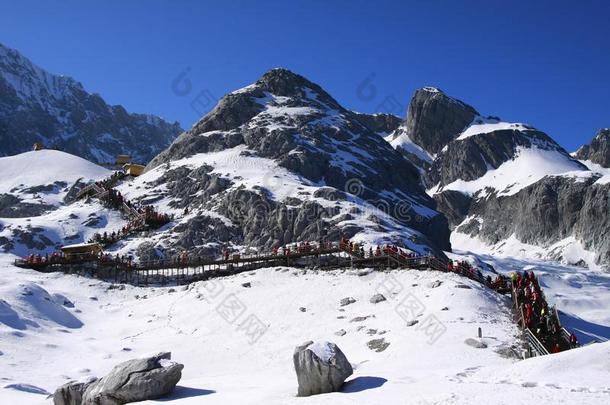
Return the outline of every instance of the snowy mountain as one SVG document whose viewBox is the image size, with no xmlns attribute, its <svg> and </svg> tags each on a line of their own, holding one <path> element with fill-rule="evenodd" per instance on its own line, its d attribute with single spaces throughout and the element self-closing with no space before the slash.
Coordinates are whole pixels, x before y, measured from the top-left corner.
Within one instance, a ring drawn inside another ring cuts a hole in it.
<svg viewBox="0 0 610 405">
<path fill-rule="evenodd" d="M 451 236 L 452 245 L 481 254 L 450 253 L 448 223 L 422 185 L 422 170 L 382 139 L 400 128 L 395 116 L 358 114 L 343 108 L 317 85 L 287 70 L 275 69 L 250 86 L 225 96 L 211 113 L 154 159 L 141 177 L 124 179 L 115 187 L 130 201 L 149 204 L 175 218 L 160 229 L 138 232 L 105 248 L 108 253 L 133 255 L 137 259 L 174 256 L 186 250 L 193 255 L 217 254 L 226 247 L 237 252 L 268 252 L 272 246 L 298 241 L 351 237 L 371 247 L 388 240 L 422 253 L 429 252 L 477 264 L 486 274 L 534 270 L 550 304 L 559 305 L 561 321 L 585 346 L 567 352 L 523 360 L 522 330 L 514 323 L 511 299 L 458 274 L 427 270 L 324 270 L 287 267 L 264 268 L 186 285 L 138 287 L 56 272 L 40 272 L 13 266 L 13 259 L 33 253 L 51 253 L 62 245 L 87 241 L 94 233 L 115 231 L 128 224 L 121 212 L 104 207 L 97 198 L 72 198 L 88 182 L 107 178 L 112 172 L 82 158 L 56 150 L 33 151 L 0 158 L 0 324 L 1 403 L 49 404 L 48 394 L 65 382 L 105 375 L 116 363 L 161 351 L 172 351 L 172 359 L 185 365 L 182 380 L 171 395 L 161 400 L 179 404 L 256 404 L 447 403 L 458 404 L 515 402 L 600 404 L 608 399 L 610 319 L 610 276 L 595 268 L 596 252 L 585 250 L 585 243 L 606 243 L 609 172 L 588 170 L 560 149 L 550 138 L 528 126 L 477 116 L 440 143 L 436 153 L 417 144 L 404 131 L 395 143 L 416 145 L 429 157 L 429 169 L 437 167 L 449 150 L 480 150 L 496 166 L 480 173 L 475 165 L 460 171 L 464 178 L 447 176 L 433 197 L 457 229 Z M 310 339 L 337 343 L 355 370 L 340 391 L 298 399 L 292 355 L 295 347 Z M 219 308 L 229 298 L 236 298 L 243 309 L 240 319 L 228 320 Z M 244 329 L 242 320 L 254 316 L 267 328 L 254 342 Z M 590 269 L 530 258 L 534 255 L 577 263 L 584 256 Z M 507 233 L 522 229 L 521 240 L 534 240 L 538 245 L 528 245 Z M 546 248 L 539 240 L 553 241 L 562 235 L 566 237 Z M 431 334 L 429 319 L 439 321 Z M 480 327 L 483 337 L 472 343 Z M 371 300 L 381 292 L 386 300 Z"/>
<path fill-rule="evenodd" d="M 341 106 L 319 86 L 285 69 L 274 69 L 265 74 L 256 83 L 224 96 L 216 107 L 149 164 L 147 174 L 120 189 L 130 199 L 153 199 L 180 218 L 178 225 L 169 231 L 155 247 L 155 251 L 175 252 L 184 249 L 204 252 L 233 244 L 270 247 L 296 241 L 327 239 L 336 240 L 342 235 L 374 243 L 389 239 L 419 252 L 449 250 L 447 222 L 434 208 L 436 203 L 423 191 L 417 169 L 386 143 L 381 136 L 398 124 L 393 116 L 370 116 L 349 111 Z"/>
<path fill-rule="evenodd" d="M 573 156 L 580 160 L 584 160 L 599 165 L 604 168 L 610 168 L 610 128 L 603 128 L 605 129 L 600 129 L 589 145 L 583 145 Z"/>
<path fill-rule="evenodd" d="M 515 246 L 515 255 L 526 245 L 542 247 L 545 253 L 541 254 L 539 249 L 529 249 L 534 257 L 544 257 L 569 263 L 610 268 L 610 239 L 607 235 L 609 204 L 608 198 L 609 182 L 602 168 L 592 170 L 567 152 L 548 135 L 527 124 L 503 121 L 497 117 L 480 115 L 475 109 L 435 88 L 427 87 L 416 92 L 410 104 L 408 116 L 398 129 L 385 139 L 420 168 L 425 185 L 438 204 L 438 208 L 447 216 L 452 230 L 452 246 L 457 247 L 472 246 L 471 239 L 476 239 L 479 246 L 487 246 L 486 250 L 501 249 L 508 245 Z M 603 162 L 606 135 L 601 131 L 590 146 L 580 148 L 578 158 L 586 159 L 590 157 Z M 508 242 L 513 240 L 518 241 L 521 245 Z"/>
<path fill-rule="evenodd" d="M 171 124 L 156 116 L 141 114 L 130 114 L 121 106 L 109 106 L 99 95 L 88 93 L 80 83 L 69 77 L 54 75 L 35 65 L 17 51 L 6 47 L 0 44 L 0 156 L 12 155 L 30 150 L 35 142 L 39 142 L 46 146 L 69 152 L 99 163 L 113 162 L 118 154 L 130 154 L 134 161 L 146 163 L 173 140 L 182 131 L 178 123 Z"/>
</svg>

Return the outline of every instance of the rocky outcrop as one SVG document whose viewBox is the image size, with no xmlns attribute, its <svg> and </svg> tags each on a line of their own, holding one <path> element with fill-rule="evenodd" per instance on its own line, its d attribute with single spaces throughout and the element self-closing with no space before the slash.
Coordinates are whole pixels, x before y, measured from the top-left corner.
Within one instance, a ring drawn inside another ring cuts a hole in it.
<svg viewBox="0 0 610 405">
<path fill-rule="evenodd" d="M 468 215 L 471 219 L 458 226 L 457 231 L 476 237 L 490 244 L 495 244 L 514 235 L 520 241 L 529 244 L 548 247 L 570 237 L 576 238 L 585 249 L 596 252 L 595 262 L 610 270 L 610 236 L 607 231 L 610 227 L 610 183 L 596 183 L 600 176 L 591 174 L 588 178 L 575 178 L 568 176 L 549 176 L 521 190 L 516 194 L 499 196 L 495 192 L 480 198 L 474 196 Z M 563 252 L 559 249 L 555 252 L 550 252 L 550 258 L 557 260 L 568 259 L 563 257 Z"/>
<path fill-rule="evenodd" d="M 409 105 L 407 118 L 401 126 L 409 136 L 411 140 L 432 155 L 437 154 L 446 145 L 457 137 L 473 120 L 479 114 L 474 108 L 458 100 L 448 96 L 440 90 L 432 87 L 425 87 L 416 91 Z"/>
<path fill-rule="evenodd" d="M 36 204 L 22 201 L 22 199 L 10 194 L 0 194 L 0 218 L 18 218 L 33 217 L 41 215 L 46 212 L 54 209 L 54 206 L 42 203 L 40 204 Z"/>
<path fill-rule="evenodd" d="M 381 114 L 369 114 L 357 113 L 356 116 L 360 121 L 364 125 L 368 128 L 373 132 L 382 135 L 391 133 L 397 129 L 403 121 L 401 118 L 391 114 L 379 113 Z"/>
<path fill-rule="evenodd" d="M 170 361 L 171 353 L 161 353 L 151 357 L 126 361 L 114 367 L 110 373 L 102 378 L 91 383 L 87 386 L 82 398 L 82 405 L 120 405 L 128 403 L 156 399 L 173 391 L 180 378 L 183 365 Z"/>
<path fill-rule="evenodd" d="M 575 153 L 575 157 L 580 160 L 587 160 L 606 168 L 610 168 L 610 128 L 606 128 L 604 129 L 600 129 L 589 145 L 584 145 Z"/>
<path fill-rule="evenodd" d="M 182 131 L 178 123 L 171 124 L 156 116 L 141 114 L 130 114 L 121 106 L 109 106 L 99 95 L 88 93 L 80 83 L 68 77 L 51 74 L 36 66 L 17 51 L 7 48 L 0 44 L 0 156 L 12 155 L 31 150 L 34 143 L 39 142 L 45 146 L 59 149 L 101 163 L 113 162 L 118 154 L 129 154 L 136 161 L 145 163 L 170 144 L 173 139 Z"/>
<path fill-rule="evenodd" d="M 298 396 L 307 396 L 338 391 L 343 384 L 346 378 L 350 376 L 353 372 L 351 365 L 343 353 L 336 344 L 328 342 L 316 342 L 309 341 L 295 348 L 293 359 L 298 382 Z"/>
</svg>

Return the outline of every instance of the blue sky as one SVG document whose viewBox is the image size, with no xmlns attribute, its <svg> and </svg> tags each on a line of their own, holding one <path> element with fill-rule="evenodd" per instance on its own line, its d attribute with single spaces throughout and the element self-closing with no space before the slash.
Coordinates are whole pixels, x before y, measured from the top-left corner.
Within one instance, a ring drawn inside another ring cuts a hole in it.
<svg viewBox="0 0 610 405">
<path fill-rule="evenodd" d="M 589 141 L 598 128 L 610 126 L 610 3 L 601 1 L 373 1 L 109 1 L 19 1 L 0 3 L 0 42 L 20 52 L 51 72 L 69 75 L 82 82 L 87 90 L 101 94 L 110 103 L 123 105 L 132 112 L 152 112 L 189 128 L 212 104 L 207 100 L 253 82 L 271 67 L 286 67 L 321 85 L 347 108 L 365 112 L 390 111 L 404 115 L 414 89 L 431 84 L 474 106 L 482 113 L 529 123 L 549 133 L 570 151 Z M 183 73 L 192 86 L 190 91 L 177 91 L 172 82 Z"/>
</svg>

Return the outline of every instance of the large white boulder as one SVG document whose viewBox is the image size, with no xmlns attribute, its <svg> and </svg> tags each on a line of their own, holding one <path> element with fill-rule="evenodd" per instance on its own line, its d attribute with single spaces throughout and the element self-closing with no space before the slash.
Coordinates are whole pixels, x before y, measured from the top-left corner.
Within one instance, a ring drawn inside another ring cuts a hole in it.
<svg viewBox="0 0 610 405">
<path fill-rule="evenodd" d="M 341 388 L 346 378 L 350 376 L 353 372 L 352 367 L 346 357 L 336 344 L 329 342 L 317 342 L 309 341 L 295 348 L 293 359 L 298 381 L 298 396 L 306 396 L 337 391 Z"/>
</svg>

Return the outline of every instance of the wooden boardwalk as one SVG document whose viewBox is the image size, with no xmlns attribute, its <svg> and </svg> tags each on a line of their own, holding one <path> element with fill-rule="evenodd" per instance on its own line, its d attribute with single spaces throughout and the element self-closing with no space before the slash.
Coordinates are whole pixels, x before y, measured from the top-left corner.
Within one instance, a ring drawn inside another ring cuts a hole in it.
<svg viewBox="0 0 610 405">
<path fill-rule="evenodd" d="M 55 258 L 48 260 L 32 261 L 19 259 L 14 262 L 16 266 L 44 272 L 59 272 L 88 275 L 100 279 L 137 285 L 164 284 L 184 284 L 216 277 L 229 275 L 266 267 L 288 266 L 326 270 L 341 268 L 360 268 L 393 269 L 397 268 L 447 270 L 446 263 L 433 256 L 422 256 L 412 257 L 387 250 L 377 255 L 363 257 L 338 243 L 329 244 L 322 248 L 312 248 L 306 251 L 298 251 L 287 254 L 262 254 L 243 256 L 237 256 L 227 259 L 217 259 L 206 257 L 191 257 L 180 259 L 148 261 L 133 263 L 89 256 L 69 259 Z M 476 278 L 474 272 L 471 278 Z"/>
</svg>

